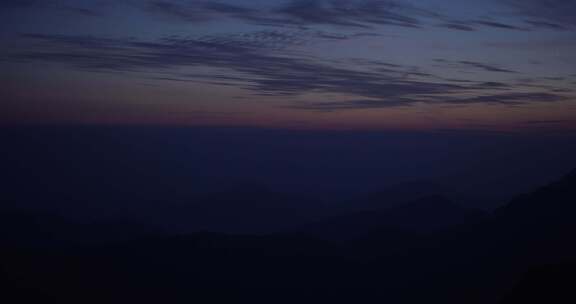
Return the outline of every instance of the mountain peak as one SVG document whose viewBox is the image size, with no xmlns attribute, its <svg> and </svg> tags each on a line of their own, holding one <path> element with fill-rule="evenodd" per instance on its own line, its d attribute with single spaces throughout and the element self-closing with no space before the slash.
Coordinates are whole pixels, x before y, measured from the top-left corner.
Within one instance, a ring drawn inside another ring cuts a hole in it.
<svg viewBox="0 0 576 304">
<path fill-rule="evenodd" d="M 571 221 L 576 213 L 576 169 L 572 171 L 560 179 L 536 190 L 530 193 L 519 196 L 511 201 L 509 204 L 501 208 L 497 211 L 500 215 L 525 218 L 528 219 L 541 219 L 545 218 L 549 221 L 571 218 Z"/>
<path fill-rule="evenodd" d="M 576 179 L 576 168 L 575 168 L 571 170 L 565 177 L 565 179 Z"/>
</svg>

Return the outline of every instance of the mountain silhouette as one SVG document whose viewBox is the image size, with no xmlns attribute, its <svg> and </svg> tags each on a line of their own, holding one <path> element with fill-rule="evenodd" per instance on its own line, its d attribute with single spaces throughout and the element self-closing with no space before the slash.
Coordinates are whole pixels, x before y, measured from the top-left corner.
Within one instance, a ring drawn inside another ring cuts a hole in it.
<svg viewBox="0 0 576 304">
<path fill-rule="evenodd" d="M 515 259 L 530 269 L 520 278 L 516 287 L 507 295 L 502 303 L 508 304 L 515 303 L 572 303 L 576 301 L 572 288 L 576 274 L 576 244 L 573 239 L 576 231 L 576 169 L 558 180 L 527 194 L 520 195 L 509 203 L 497 210 L 496 227 L 511 240 L 508 245 L 514 248 L 502 248 L 507 252 L 516 254 Z"/>
<path fill-rule="evenodd" d="M 378 234 L 382 235 L 385 231 L 405 237 L 410 234 L 417 233 L 432 233 L 450 227 L 462 225 L 483 219 L 487 216 L 483 211 L 461 207 L 444 196 L 430 196 L 420 198 L 416 200 L 390 206 L 386 208 L 381 206 L 379 210 L 349 212 L 343 215 L 331 216 L 302 228 L 302 232 L 322 237 L 334 238 L 351 237 L 360 238 Z"/>
<path fill-rule="evenodd" d="M 423 181 L 413 181 L 396 184 L 388 187 L 384 187 L 383 189 L 362 195 L 340 202 L 337 206 L 347 211 L 350 210 L 364 211 L 386 209 L 397 205 L 411 202 L 426 197 L 431 197 L 443 194 L 450 194 L 451 192 L 447 186 L 433 182 Z"/>
<path fill-rule="evenodd" d="M 502 304 L 548 303 L 561 304 L 569 304 L 576 303 L 576 293 L 574 293 L 574 282 L 576 275 L 576 262 L 565 263 L 541 266 L 530 269 L 523 277 L 520 281 L 504 298 L 501 302 Z"/>
<path fill-rule="evenodd" d="M 19 296 L 23 303 L 52 299 L 65 303 L 124 303 L 128 299 L 142 303 L 182 303 L 214 301 L 229 303 L 282 302 L 316 303 L 320 302 L 341 303 L 361 302 L 474 304 L 521 303 L 536 299 L 543 303 L 562 303 L 567 286 L 571 286 L 576 247 L 573 241 L 574 230 L 576 176 L 573 172 L 555 182 L 518 197 L 497 211 L 494 217 L 459 206 L 443 196 L 430 196 L 372 211 L 361 211 L 335 216 L 312 203 L 319 211 L 312 217 L 313 223 L 296 231 L 264 234 L 231 234 L 210 232 L 178 233 L 139 226 L 131 223 L 118 224 L 107 220 L 73 221 L 57 212 L 24 209 L 10 210 L 3 205 L 0 220 L 3 235 L 0 244 L 0 264 L 3 294 Z M 304 200 L 256 187 L 243 190 L 200 195 L 190 204 L 167 202 L 166 218 L 181 214 L 179 220 L 200 221 L 203 216 L 217 215 L 244 223 L 269 214 L 269 222 L 308 217 L 297 215 L 311 210 L 290 204 L 295 201 L 307 206 Z M 276 202 L 283 207 L 267 212 Z M 209 216 L 204 222 L 210 224 Z"/>
<path fill-rule="evenodd" d="M 553 225 L 568 225 L 570 226 L 575 224 L 574 217 L 576 213 L 576 170 L 574 170 L 562 178 L 544 187 L 538 189 L 531 193 L 525 194 L 518 197 L 508 204 L 496 211 L 498 215 L 507 218 L 511 220 Z"/>
</svg>

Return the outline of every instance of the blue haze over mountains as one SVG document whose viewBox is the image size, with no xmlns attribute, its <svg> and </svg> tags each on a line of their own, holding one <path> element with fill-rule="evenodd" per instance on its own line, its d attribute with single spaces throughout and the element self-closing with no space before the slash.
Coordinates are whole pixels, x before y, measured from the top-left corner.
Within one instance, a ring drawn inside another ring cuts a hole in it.
<svg viewBox="0 0 576 304">
<path fill-rule="evenodd" d="M 356 207 L 351 200 L 320 204 L 317 199 L 303 199 L 298 195 L 281 194 L 264 188 L 241 186 L 222 187 L 216 192 L 188 193 L 184 182 L 175 186 L 162 170 L 175 165 L 163 162 L 151 165 L 152 158 L 119 158 L 119 151 L 108 154 L 94 146 L 82 147 L 82 138 L 89 135 L 91 144 L 106 139 L 106 150 L 127 131 L 135 138 L 134 130 L 60 130 L 43 130 L 63 134 L 70 145 L 55 144 L 57 136 L 33 138 L 20 129 L 11 140 L 24 140 L 26 149 L 5 154 L 5 180 L 2 185 L 1 230 L 0 239 L 3 293 L 30 304 L 50 298 L 63 303 L 124 303 L 126 298 L 144 303 L 186 303 L 208 299 L 233 303 L 267 303 L 272 299 L 277 303 L 329 301 L 333 303 L 367 302 L 418 303 L 422 302 L 495 304 L 524 303 L 534 300 L 552 303 L 572 303 L 571 283 L 576 266 L 576 248 L 573 241 L 576 211 L 576 170 L 563 174 L 502 204 L 494 212 L 459 206 L 444 196 L 425 196 L 405 202 L 382 201 L 383 206 L 375 205 L 375 199 L 386 198 L 386 192 L 365 196 Z M 188 226 L 161 225 L 154 216 L 161 217 L 163 211 L 173 211 L 167 218 L 178 222 L 177 213 L 189 222 Z M 113 162 L 119 173 L 111 178 L 105 174 L 109 168 L 95 159 Z M 38 143 L 47 151 L 58 152 L 38 162 Z M 166 185 L 148 190 L 148 178 L 165 180 Z M 141 149 L 134 142 L 116 141 L 119 146 Z M 392 197 L 410 199 L 404 191 L 390 191 Z M 297 227 L 278 225 L 287 219 L 303 224 Z M 49 178 L 34 169 L 57 170 Z M 217 224 L 192 232 L 199 224 Z M 256 224 L 252 227 L 240 224 L 239 219 Z M 157 130 L 163 137 L 176 131 Z M 266 224 L 277 231 L 261 232 Z M 197 198 L 189 201 L 171 201 L 176 198 Z M 167 148 L 156 146 L 155 155 Z M 100 168 L 97 175 L 86 168 Z M 144 142 L 150 143 L 150 129 Z M 154 171 L 152 178 L 144 174 Z"/>
<path fill-rule="evenodd" d="M 460 134 L 456 132 L 421 133 L 309 132 L 263 129 L 198 128 L 65 127 L 38 128 L 13 128 L 6 133 L 3 162 L 6 176 L 4 196 L 12 197 L 20 204 L 36 207 L 60 208 L 73 216 L 126 218 L 184 231 L 205 230 L 236 232 L 295 229 L 304 223 L 315 222 L 324 215 L 341 216 L 346 214 L 388 210 L 402 203 L 415 202 L 423 198 L 441 197 L 438 201 L 451 201 L 462 218 L 468 209 L 489 211 L 501 206 L 518 193 L 527 192 L 563 173 L 576 151 L 576 143 L 565 137 L 511 137 L 504 134 Z"/>
</svg>

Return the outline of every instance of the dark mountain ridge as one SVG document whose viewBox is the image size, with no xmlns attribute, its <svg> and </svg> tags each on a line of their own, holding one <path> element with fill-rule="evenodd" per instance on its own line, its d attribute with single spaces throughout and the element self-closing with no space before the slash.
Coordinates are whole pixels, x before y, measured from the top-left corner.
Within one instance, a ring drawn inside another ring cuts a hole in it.
<svg viewBox="0 0 576 304">
<path fill-rule="evenodd" d="M 412 303 L 432 302 L 494 304 L 501 298 L 514 299 L 513 293 L 526 292 L 512 287 L 529 268 L 552 263 L 567 263 L 576 259 L 576 247 L 573 241 L 575 211 L 574 204 L 576 180 L 573 173 L 562 179 L 514 200 L 492 217 L 481 218 L 424 235 L 389 229 L 371 229 L 361 238 L 333 240 L 321 240 L 304 231 L 292 234 L 238 235 L 207 233 L 176 235 L 169 233 L 119 233 L 122 237 L 112 237 L 107 231 L 131 231 L 112 225 L 90 225 L 72 222 L 47 214 L 40 214 L 25 221 L 6 213 L 3 221 L 2 252 L 3 289 L 9 294 L 22 294 L 33 300 L 55 299 L 65 302 L 124 303 L 126 298 L 145 303 L 157 303 L 159 296 L 169 303 L 188 303 L 192 301 L 203 301 L 215 291 L 222 295 L 211 297 L 230 303 L 245 303 L 261 301 L 314 303 L 323 298 L 333 303 L 345 302 L 362 297 L 367 302 Z M 432 197 L 384 210 L 374 219 L 381 228 L 385 218 L 391 222 L 406 215 L 417 218 L 452 215 L 462 218 L 462 208 L 441 197 Z M 342 219 L 335 220 L 333 225 L 343 227 L 344 231 L 368 221 L 365 214 L 349 223 Z M 69 230 L 83 234 L 84 238 L 70 237 Z M 15 240 L 30 239 L 28 243 Z M 85 299 L 86 295 L 95 295 L 90 299 Z"/>
</svg>

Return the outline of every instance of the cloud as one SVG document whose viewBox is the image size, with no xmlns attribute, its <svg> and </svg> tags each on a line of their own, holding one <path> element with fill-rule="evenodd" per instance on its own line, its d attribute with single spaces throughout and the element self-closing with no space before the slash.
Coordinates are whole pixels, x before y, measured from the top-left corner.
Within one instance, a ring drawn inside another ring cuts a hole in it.
<svg viewBox="0 0 576 304">
<path fill-rule="evenodd" d="M 477 21 L 472 21 L 469 23 L 487 27 L 499 29 L 512 30 L 523 31 L 527 31 L 528 29 L 523 27 L 506 23 L 488 20 L 475 20 Z"/>
<path fill-rule="evenodd" d="M 525 26 L 511 24 L 498 21 L 490 20 L 452 20 L 449 18 L 445 18 L 444 22 L 437 25 L 440 27 L 461 31 L 472 32 L 481 30 L 483 28 L 500 29 L 504 30 L 523 31 L 530 31 L 531 29 Z"/>
<path fill-rule="evenodd" d="M 132 40 L 100 39 L 91 37 L 52 35 L 26 35 L 25 37 L 39 43 L 34 49 L 16 56 L 19 60 L 57 62 L 88 70 L 130 71 L 143 70 L 162 70 L 169 73 L 172 68 L 201 66 L 233 70 L 249 83 L 246 88 L 262 93 L 286 95 L 310 92 L 333 92 L 349 94 L 361 94 L 365 96 L 394 96 L 404 94 L 429 94 L 459 87 L 454 85 L 413 82 L 399 76 L 401 70 L 390 70 L 385 72 L 363 71 L 326 64 L 318 60 L 290 57 L 283 53 L 273 53 L 271 46 L 286 43 L 293 43 L 293 38 L 277 37 L 277 33 L 258 33 L 241 37 L 252 37 L 243 42 L 238 42 L 236 36 L 228 40 L 226 36 L 217 38 L 211 37 L 190 38 L 168 37 L 155 42 Z M 174 76 L 185 76 L 180 73 Z"/>
<path fill-rule="evenodd" d="M 568 99 L 568 97 L 562 95 L 545 92 L 536 92 L 534 93 L 509 93 L 477 96 L 468 98 L 458 98 L 446 100 L 445 103 L 456 104 L 469 104 L 473 103 L 490 104 L 519 105 L 533 103 L 545 103 L 562 101 Z"/>
<path fill-rule="evenodd" d="M 3 0 L 1 1 L 0 2 L 0 8 L 6 9 L 19 8 L 26 8 L 31 7 L 37 5 L 41 3 L 41 1 L 37 0 Z"/>
<path fill-rule="evenodd" d="M 571 123 L 576 122 L 576 120 L 531 120 L 529 121 L 525 121 L 524 124 L 537 125 L 551 125 L 560 124 Z"/>
<path fill-rule="evenodd" d="M 440 17 L 444 22 L 438 25 L 438 26 L 455 30 L 471 32 L 484 28 L 518 31 L 548 30 L 553 31 L 572 31 L 576 30 L 576 1 L 570 0 L 501 0 L 499 1 L 515 11 L 513 14 L 507 13 L 506 21 L 495 20 L 492 18 L 479 18 L 468 20 L 460 20 L 449 17 Z"/>
<path fill-rule="evenodd" d="M 485 18 L 479 18 L 467 20 L 458 20 L 457 16 L 449 16 L 412 5 L 406 1 L 392 0 L 288 0 L 266 7 L 254 7 L 243 5 L 231 4 L 213 0 L 182 1 L 174 0 L 150 0 L 142 2 L 138 2 L 137 6 L 144 7 L 146 11 L 181 21 L 200 23 L 213 21 L 224 18 L 240 20 L 248 23 L 273 26 L 320 26 L 325 25 L 343 28 L 372 28 L 378 26 L 395 26 L 415 29 L 428 27 L 434 25 L 453 30 L 471 32 L 480 30 L 484 28 L 519 31 L 529 31 L 534 29 L 567 30 L 566 25 L 551 17 L 559 14 L 558 12 L 544 14 L 539 10 L 535 9 L 543 0 L 529 0 L 525 3 L 518 0 L 503 0 L 515 5 L 516 9 L 525 12 L 525 20 L 517 20 L 516 24 Z M 529 10 L 537 10 L 538 14 L 534 13 L 526 14 Z M 552 2 L 564 2 L 561 0 L 552 0 Z"/>
<path fill-rule="evenodd" d="M 461 61 L 454 61 L 442 59 L 436 59 L 435 62 L 446 64 L 444 65 L 448 67 L 459 68 L 472 68 L 477 70 L 481 70 L 489 72 L 504 73 L 511 73 L 515 74 L 519 72 L 508 69 L 502 68 L 497 66 L 484 63 L 463 60 Z"/>
<path fill-rule="evenodd" d="M 545 21 L 531 20 L 525 20 L 524 22 L 532 27 L 532 28 L 537 29 L 542 29 L 560 31 L 569 31 L 570 29 L 569 27 L 556 23 L 549 22 Z"/>
<path fill-rule="evenodd" d="M 268 30 L 239 33 L 212 35 L 208 35 L 197 38 L 198 40 L 222 45 L 234 45 L 246 48 L 254 48 L 274 50 L 284 50 L 290 47 L 301 46 L 311 44 L 317 41 L 339 41 L 355 39 L 374 35 L 367 33 L 360 33 L 346 34 L 306 29 L 288 30 Z M 181 39 L 177 37 L 175 40 Z"/>
<path fill-rule="evenodd" d="M 490 72 L 507 73 L 518 73 L 518 72 L 507 69 L 501 68 L 494 66 L 482 63 L 475 62 L 469 61 L 459 61 L 461 62 L 457 62 L 462 65 L 480 69 L 486 71 Z"/>
<path fill-rule="evenodd" d="M 341 26 L 366 27 L 373 25 L 391 25 L 404 27 L 417 28 L 422 24 L 418 17 L 422 17 L 424 12 L 397 1 L 385 0 L 294 0 L 273 12 L 297 21 L 302 24 L 317 24 Z"/>
<path fill-rule="evenodd" d="M 139 2 L 136 6 L 141 6 L 148 12 L 161 15 L 183 21 L 190 22 L 205 22 L 224 17 L 245 19 L 249 19 L 257 16 L 261 13 L 258 10 L 240 6 L 211 1 L 178 1 L 155 0 L 151 1 Z"/>
<path fill-rule="evenodd" d="M 574 6 L 564 4 L 562 0 L 552 0 L 553 6 L 561 9 L 542 8 L 544 0 L 502 0 L 512 5 L 527 18 L 518 24 L 487 19 L 458 20 L 456 16 L 448 16 L 420 7 L 415 6 L 407 1 L 397 0 L 285 0 L 262 6 L 250 5 L 249 1 L 233 3 L 221 0 L 145 0 L 141 1 L 129 0 L 95 0 L 79 3 L 70 0 L 56 1 L 24 0 L 0 0 L 0 7 L 5 9 L 42 7 L 61 10 L 86 16 L 102 16 L 101 8 L 110 5 L 126 4 L 173 21 L 195 23 L 203 23 L 230 19 L 258 25 L 303 27 L 318 26 L 332 26 L 342 28 L 373 28 L 379 26 L 392 26 L 416 29 L 436 26 L 452 30 L 472 32 L 484 28 L 525 31 L 533 29 L 567 30 L 566 22 L 573 24 Z M 572 14 L 563 10 L 572 10 Z"/>
<path fill-rule="evenodd" d="M 549 30 L 564 31 L 569 29 L 564 26 L 555 22 L 534 18 L 533 17 L 520 14 L 512 15 L 508 11 L 506 14 L 497 20 L 489 15 L 468 19 L 460 19 L 456 16 L 450 16 L 438 15 L 437 18 L 441 22 L 436 26 L 459 31 L 472 32 L 478 31 L 485 29 L 529 32 L 535 30 Z"/>
<path fill-rule="evenodd" d="M 576 1 L 568 0 L 501 0 L 515 9 L 517 14 L 524 17 L 529 18 L 532 25 L 549 29 L 566 30 L 576 30 Z"/>
<path fill-rule="evenodd" d="M 483 89 L 496 90 L 496 89 L 505 90 L 513 89 L 515 87 L 512 85 L 507 83 L 491 81 L 486 81 L 488 82 L 482 82 L 475 85 L 475 87 L 479 89 Z"/>
<path fill-rule="evenodd" d="M 470 24 L 461 23 L 453 22 L 449 22 L 447 23 L 443 23 L 438 25 L 441 27 L 459 31 L 463 31 L 472 32 L 478 30 Z"/>
<path fill-rule="evenodd" d="M 413 28 L 421 27 L 421 18 L 432 17 L 432 13 L 405 4 L 401 1 L 387 0 L 291 0 L 265 8 L 259 8 L 247 6 L 234 5 L 217 1 L 202 0 L 194 1 L 154 0 L 138 4 L 148 12 L 174 18 L 181 21 L 201 23 L 223 18 L 235 19 L 254 24 L 269 25 L 281 25 L 304 26 L 326 25 L 341 27 L 368 28 L 378 25 L 386 25 Z"/>
<path fill-rule="evenodd" d="M 44 10 L 59 11 L 79 15 L 93 17 L 98 16 L 102 16 L 102 12 L 99 11 L 100 8 L 115 3 L 110 0 L 95 0 L 85 3 L 78 3 L 78 1 L 64 0 L 60 1 L 48 0 L 0 0 L 0 9 L 8 11 L 16 9 L 29 11 L 32 10 Z"/>
<path fill-rule="evenodd" d="M 509 88 L 506 84 L 494 82 L 451 82 L 418 70 L 414 67 L 378 61 L 358 60 L 340 64 L 316 58 L 294 56 L 288 51 L 282 50 L 282 46 L 301 43 L 300 35 L 275 31 L 265 31 L 245 34 L 189 38 L 174 36 L 152 41 L 145 41 L 134 39 L 107 39 L 84 36 L 30 34 L 23 36 L 31 44 L 27 50 L 17 54 L 12 58 L 27 62 L 53 62 L 88 71 L 133 73 L 137 76 L 165 81 L 193 81 L 232 85 L 251 91 L 254 95 L 279 96 L 335 95 L 351 98 L 356 101 L 325 103 L 310 103 L 296 108 L 317 110 L 326 109 L 378 108 L 388 106 L 411 105 L 418 103 L 499 104 L 517 104 L 535 102 L 548 102 L 562 100 L 561 95 L 545 93 L 487 95 L 486 91 L 495 91 Z M 457 64 L 478 68 L 499 71 L 501 69 L 472 62 L 462 61 Z M 206 72 L 192 73 L 182 72 L 183 68 L 199 68 Z M 474 97 L 463 98 L 449 97 L 463 94 Z"/>
<path fill-rule="evenodd" d="M 508 93 L 502 94 L 484 95 L 467 98 L 455 98 L 451 97 L 431 98 L 407 98 L 403 97 L 395 98 L 355 100 L 338 102 L 320 102 L 294 106 L 292 108 L 309 110 L 326 111 L 351 110 L 356 109 L 369 109 L 386 108 L 402 106 L 410 106 L 416 104 L 484 104 L 513 106 L 534 103 L 563 101 L 568 97 L 549 93 Z"/>
<path fill-rule="evenodd" d="M 291 106 L 288 108 L 296 109 L 329 112 L 345 110 L 350 110 L 373 109 L 407 106 L 411 106 L 422 101 L 417 99 L 405 98 L 398 97 L 400 98 L 380 99 L 368 99 L 352 100 L 337 102 L 315 102 Z"/>
<path fill-rule="evenodd" d="M 475 31 L 482 27 L 486 27 L 510 30 L 527 30 L 526 27 L 490 20 L 480 20 L 458 21 L 453 18 L 410 4 L 406 1 L 394 0 L 287 0 L 276 2 L 266 6 L 249 5 L 248 1 L 241 4 L 216 0 L 146 0 L 142 1 L 126 0 L 113 1 L 107 0 L 95 0 L 81 4 L 66 0 L 57 2 L 33 0 L 7 0 L 0 2 L 0 7 L 9 8 L 45 8 L 56 9 L 86 16 L 102 16 L 101 8 L 112 5 L 126 4 L 172 21 L 194 23 L 216 22 L 225 19 L 236 20 L 252 24 L 284 27 L 288 26 L 294 27 L 330 26 L 342 28 L 372 28 L 380 26 L 392 26 L 416 29 L 428 27 L 440 22 L 437 26 L 458 31 Z M 532 18 L 524 23 L 536 27 L 553 29 L 562 27 L 557 24 Z"/>
</svg>

